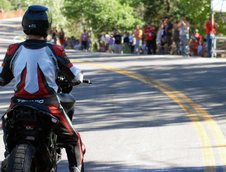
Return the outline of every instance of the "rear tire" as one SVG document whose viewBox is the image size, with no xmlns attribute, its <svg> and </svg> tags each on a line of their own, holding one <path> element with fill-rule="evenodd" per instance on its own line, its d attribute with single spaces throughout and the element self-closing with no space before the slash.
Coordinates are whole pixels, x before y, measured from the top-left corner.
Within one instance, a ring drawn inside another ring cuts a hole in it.
<svg viewBox="0 0 226 172">
<path fill-rule="evenodd" d="M 7 172 L 32 172 L 32 159 L 35 153 L 35 148 L 32 146 L 28 144 L 19 144 L 21 145 L 17 145 L 11 153 L 9 159 L 8 165 Z"/>
</svg>

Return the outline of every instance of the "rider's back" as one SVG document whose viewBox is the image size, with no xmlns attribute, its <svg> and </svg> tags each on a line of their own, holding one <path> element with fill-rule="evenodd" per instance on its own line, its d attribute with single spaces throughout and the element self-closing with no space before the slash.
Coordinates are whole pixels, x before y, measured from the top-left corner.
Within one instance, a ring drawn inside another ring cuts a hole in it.
<svg viewBox="0 0 226 172">
<path fill-rule="evenodd" d="M 30 97 L 28 98 L 37 97 L 48 97 L 56 93 L 58 88 L 56 81 L 57 74 L 60 69 L 62 70 L 70 76 L 74 74 L 72 71 L 74 67 L 71 65 L 69 60 L 68 60 L 63 48 L 57 45 L 49 43 L 44 40 L 25 40 L 27 41 L 17 44 L 13 44 L 9 46 L 6 59 L 7 59 L 3 65 L 7 65 L 9 67 L 4 67 L 5 71 L 2 71 L 2 75 L 3 79 L 5 78 L 9 78 L 8 74 L 12 74 L 11 79 L 15 77 L 15 96 L 22 97 Z"/>
</svg>

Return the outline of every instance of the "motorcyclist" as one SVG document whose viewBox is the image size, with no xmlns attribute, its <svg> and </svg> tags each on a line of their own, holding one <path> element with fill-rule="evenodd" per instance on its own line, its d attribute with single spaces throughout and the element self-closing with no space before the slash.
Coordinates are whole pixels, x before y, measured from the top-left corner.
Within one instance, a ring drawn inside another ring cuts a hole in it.
<svg viewBox="0 0 226 172">
<path fill-rule="evenodd" d="M 33 5 L 28 7 L 23 17 L 22 22 L 23 31 L 28 36 L 26 41 L 10 45 L 9 46 L 0 70 L 0 82 L 2 86 L 7 85 L 14 77 L 15 81 L 15 88 L 14 86 L 15 93 L 11 100 L 11 107 L 16 103 L 23 101 L 38 100 L 37 102 L 42 103 L 47 106 L 49 111 L 60 120 L 60 126 L 55 130 L 58 136 L 65 146 L 69 163 L 69 168 L 71 172 L 82 172 L 83 157 L 82 144 L 79 133 L 74 129 L 70 120 L 61 106 L 57 94 L 58 87 L 56 83 L 56 79 L 59 72 L 63 73 L 67 78 L 78 82 L 82 82 L 83 78 L 81 71 L 72 64 L 65 53 L 64 49 L 60 46 L 47 42 L 46 40 L 52 21 L 51 15 L 47 7 L 37 5 Z M 4 133 L 8 133 L 5 129 L 3 124 Z"/>
</svg>

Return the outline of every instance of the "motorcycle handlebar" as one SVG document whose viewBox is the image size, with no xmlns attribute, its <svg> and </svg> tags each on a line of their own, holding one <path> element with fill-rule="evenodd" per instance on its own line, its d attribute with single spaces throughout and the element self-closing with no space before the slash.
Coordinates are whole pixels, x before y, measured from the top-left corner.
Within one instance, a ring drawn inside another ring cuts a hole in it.
<svg viewBox="0 0 226 172">
<path fill-rule="evenodd" d="M 92 82 L 90 80 L 86 79 L 85 80 L 84 78 L 83 83 L 92 84 Z"/>
<path fill-rule="evenodd" d="M 87 79 L 83 79 L 82 83 L 81 81 L 79 81 L 73 82 L 73 86 L 75 86 L 81 84 L 81 83 L 92 84 L 92 82 L 91 81 Z"/>
<path fill-rule="evenodd" d="M 73 81 L 68 80 L 62 75 L 60 75 L 60 77 L 59 75 L 57 79 L 58 85 L 63 85 L 67 86 L 70 85 L 75 86 L 81 84 L 82 83 L 91 84 L 93 83 L 89 80 L 88 79 L 84 79 L 81 81 L 77 80 L 79 81 L 75 81 L 71 80 Z"/>
</svg>

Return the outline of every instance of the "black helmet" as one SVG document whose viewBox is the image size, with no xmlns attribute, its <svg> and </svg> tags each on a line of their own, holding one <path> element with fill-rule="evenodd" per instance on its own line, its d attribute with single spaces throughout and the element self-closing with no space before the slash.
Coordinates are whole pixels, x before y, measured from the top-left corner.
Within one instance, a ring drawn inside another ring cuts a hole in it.
<svg viewBox="0 0 226 172">
<path fill-rule="evenodd" d="M 22 25 L 24 33 L 28 35 L 37 35 L 47 37 L 49 29 L 50 29 L 52 21 L 51 15 L 47 7 L 46 7 L 39 5 L 31 5 L 33 6 L 29 6 L 24 15 L 22 21 Z"/>
</svg>

